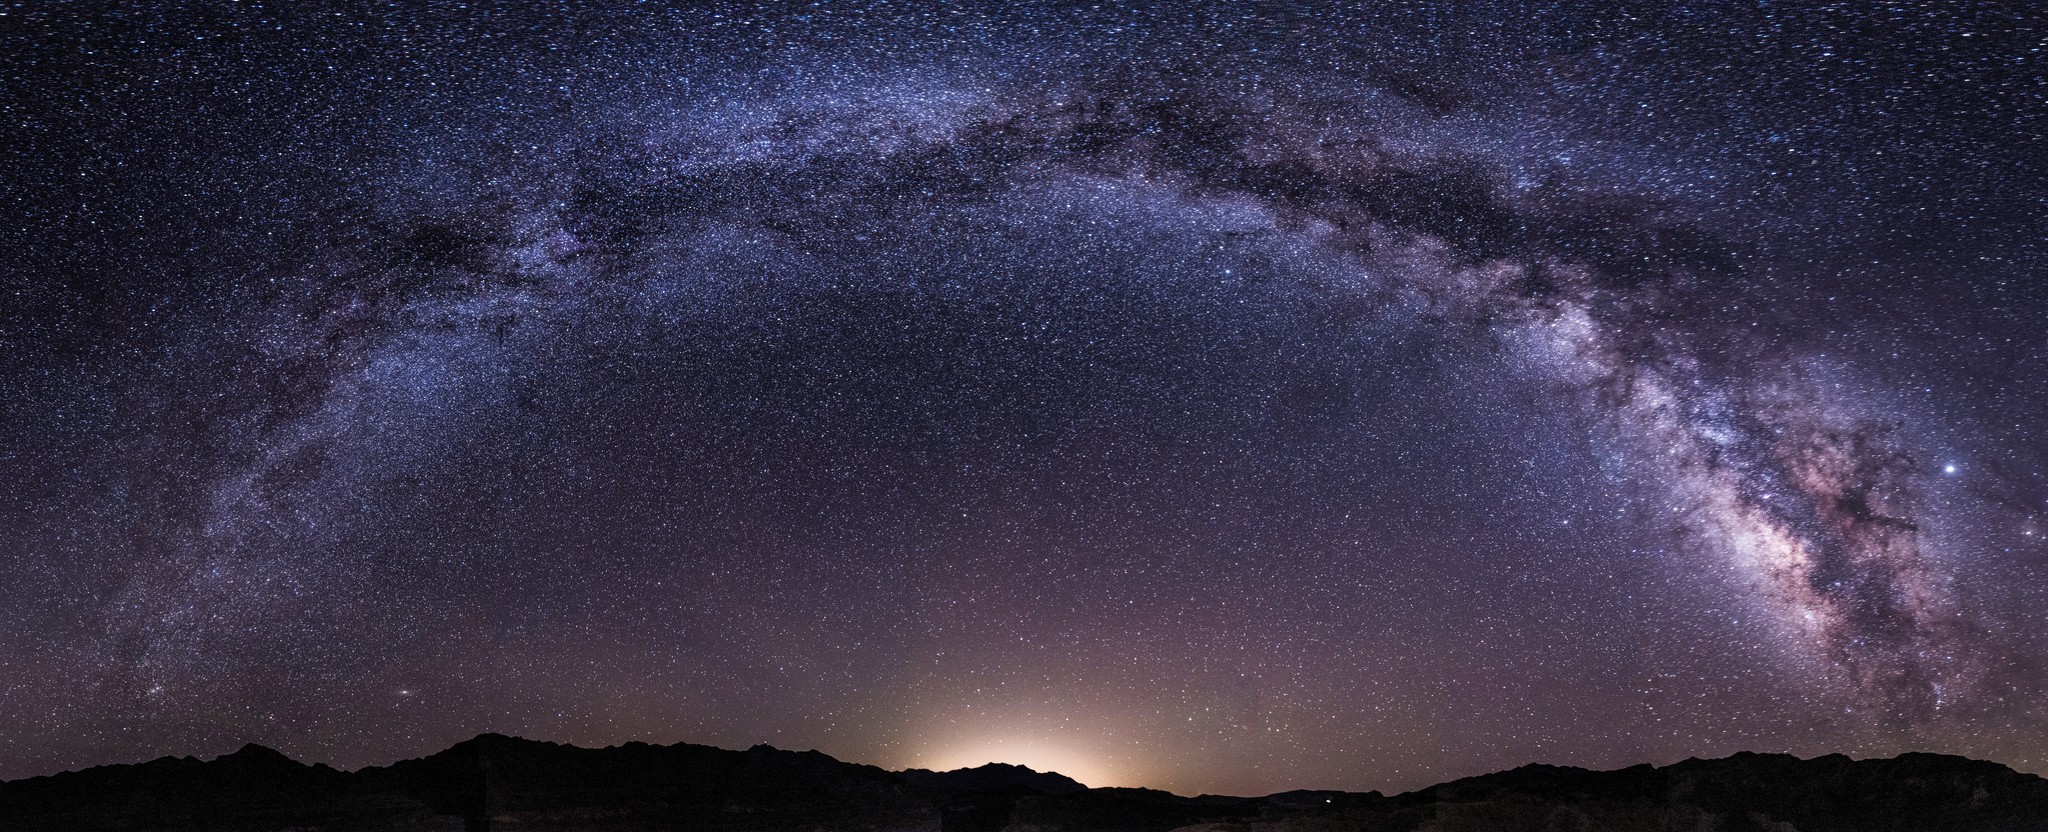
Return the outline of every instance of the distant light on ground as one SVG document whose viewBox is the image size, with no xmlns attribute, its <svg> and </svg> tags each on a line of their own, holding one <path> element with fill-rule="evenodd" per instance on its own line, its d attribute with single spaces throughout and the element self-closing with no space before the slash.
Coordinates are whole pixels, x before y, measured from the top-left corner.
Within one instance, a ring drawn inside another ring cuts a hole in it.
<svg viewBox="0 0 2048 832">
<path fill-rule="evenodd" d="M 1024 766 L 1040 772 L 1057 772 L 1091 787 L 1143 785 L 1142 779 L 1103 760 L 1095 755 L 1052 740 L 1032 738 L 972 738 L 936 748 L 911 763 L 916 767 L 939 771 L 978 767 L 991 762 Z"/>
</svg>

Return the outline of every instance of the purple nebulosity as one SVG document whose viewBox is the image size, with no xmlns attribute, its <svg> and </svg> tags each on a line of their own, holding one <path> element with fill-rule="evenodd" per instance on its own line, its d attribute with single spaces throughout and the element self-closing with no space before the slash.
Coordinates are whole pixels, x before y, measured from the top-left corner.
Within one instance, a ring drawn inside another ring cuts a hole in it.
<svg viewBox="0 0 2048 832">
<path fill-rule="evenodd" d="M 1738 750 L 1954 750 L 2039 768 L 2042 558 L 2041 333 L 2023 323 L 2048 302 L 2028 283 L 2038 164 L 2015 160 L 1994 189 L 1942 132 L 1998 133 L 1940 110 L 1893 116 L 1895 130 L 1785 102 L 1866 101 L 1872 91 L 1777 90 L 1786 62 L 1676 18 L 1563 33 L 1507 8 L 1458 15 L 1507 22 L 1487 44 L 1437 42 L 1459 26 L 1396 7 L 1303 20 L 1243 9 L 1189 21 L 1118 12 L 960 12 L 969 26 L 834 12 L 625 18 L 577 12 L 569 29 L 400 14 L 277 27 L 309 36 L 303 52 L 261 35 L 212 47 L 240 56 L 180 83 L 164 35 L 205 42 L 214 20 L 40 17 L 47 61 L 18 70 L 26 162 L 7 262 L 7 459 L 23 485 L 5 507 L 12 631 L 0 777 L 258 739 L 347 764 L 379 762 L 485 729 L 580 741 L 789 742 L 888 765 L 922 765 L 965 748 L 1020 749 L 1134 783 L 1192 789 L 1405 786 L 1530 761 L 1627 764 Z M 147 100 L 111 79 L 125 70 L 174 87 Z M 556 49 L 569 31 L 611 32 L 590 49 Z M 1893 51 L 1911 39 L 1885 29 L 1859 48 Z M 1962 230 L 1930 246 L 1928 212 Z"/>
</svg>

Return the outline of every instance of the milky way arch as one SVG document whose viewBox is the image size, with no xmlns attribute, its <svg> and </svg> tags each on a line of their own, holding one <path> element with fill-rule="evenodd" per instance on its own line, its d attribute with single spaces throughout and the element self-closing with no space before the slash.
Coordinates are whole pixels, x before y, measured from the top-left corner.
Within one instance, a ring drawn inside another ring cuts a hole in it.
<svg viewBox="0 0 2048 832">
<path fill-rule="evenodd" d="M 115 629 L 134 641 L 148 686 L 188 673 L 202 652 L 227 676 L 235 662 L 199 645 L 273 636 L 230 630 L 272 628 L 307 597 L 350 592 L 350 571 L 298 556 L 356 523 L 345 507 L 374 467 L 430 458 L 465 429 L 451 400 L 503 399 L 500 411 L 517 413 L 518 377 L 547 362 L 546 334 L 591 316 L 640 318 L 654 330 L 684 317 L 718 314 L 720 277 L 702 249 L 721 236 L 765 236 L 779 250 L 829 262 L 835 244 L 907 213 L 992 204 L 1052 186 L 1116 188 L 1233 217 L 1237 233 L 1309 245 L 1346 271 L 1271 275 L 1491 338 L 1534 383 L 1560 388 L 1626 475 L 1646 485 L 1642 522 L 1670 530 L 1683 557 L 1724 559 L 1776 619 L 1764 626 L 1789 656 L 1819 660 L 1855 699 L 1913 722 L 1972 697 L 1988 672 L 1965 657 L 1970 631 L 1921 548 L 1912 493 L 1924 469 L 1884 420 L 1862 414 L 1824 375 L 1743 324 L 1742 304 L 1758 302 L 1737 253 L 1649 202 L 1553 184 L 1515 183 L 1501 167 L 1451 147 L 1383 137 L 1334 104 L 1206 95 L 1161 83 L 1113 88 L 940 90 L 893 98 L 890 87 L 738 103 L 664 130 L 590 132 L 532 152 L 490 184 L 452 198 L 376 195 L 347 225 L 346 240 L 290 278 L 242 322 L 261 355 L 256 408 L 211 416 L 259 438 L 207 479 L 202 513 L 160 541 L 165 551 L 114 608 Z"/>
</svg>

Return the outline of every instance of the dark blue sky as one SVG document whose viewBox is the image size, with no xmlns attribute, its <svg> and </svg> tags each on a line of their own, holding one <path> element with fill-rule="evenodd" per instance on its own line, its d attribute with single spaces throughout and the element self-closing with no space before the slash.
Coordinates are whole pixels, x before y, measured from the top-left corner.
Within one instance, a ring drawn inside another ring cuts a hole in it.
<svg viewBox="0 0 2048 832">
<path fill-rule="evenodd" d="M 405 9 L 246 4 L 215 14 L 136 7 L 10 9 L 0 28 L 0 582 L 0 778 L 259 743 L 346 767 L 423 754 L 484 730 L 569 742 L 770 743 L 894 767 L 1020 762 L 1103 783 L 1244 793 L 1306 787 L 1399 789 L 1534 761 L 1608 767 L 1736 752 L 1955 752 L 2048 772 L 2048 442 L 2048 285 L 2043 272 L 2043 31 L 2036 16 L 1989 4 L 1494 5 L 1310 11 L 1254 5 L 928 11 L 905 5 Z"/>
</svg>

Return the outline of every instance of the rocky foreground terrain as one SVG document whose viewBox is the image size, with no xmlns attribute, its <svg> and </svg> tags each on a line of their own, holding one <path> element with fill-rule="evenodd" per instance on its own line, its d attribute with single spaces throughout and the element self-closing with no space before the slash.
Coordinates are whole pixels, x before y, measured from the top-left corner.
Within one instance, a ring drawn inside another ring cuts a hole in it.
<svg viewBox="0 0 2048 832">
<path fill-rule="evenodd" d="M 351 772 L 301 763 L 255 744 L 216 759 L 170 758 L 0 783 L 0 830 L 806 830 L 932 830 L 990 832 L 1379 832 L 1383 830 L 1609 830 L 1807 832 L 2048 830 L 2048 780 L 1987 762 L 1928 753 L 1859 761 L 1836 755 L 1811 759 L 1754 754 L 1599 772 L 1537 764 L 1397 795 L 1298 791 L 1259 797 L 1184 797 L 1154 790 L 1086 787 L 1062 775 L 997 764 L 952 772 L 892 771 L 763 746 L 740 752 L 687 744 L 590 749 L 486 734 L 425 758 Z"/>
</svg>

